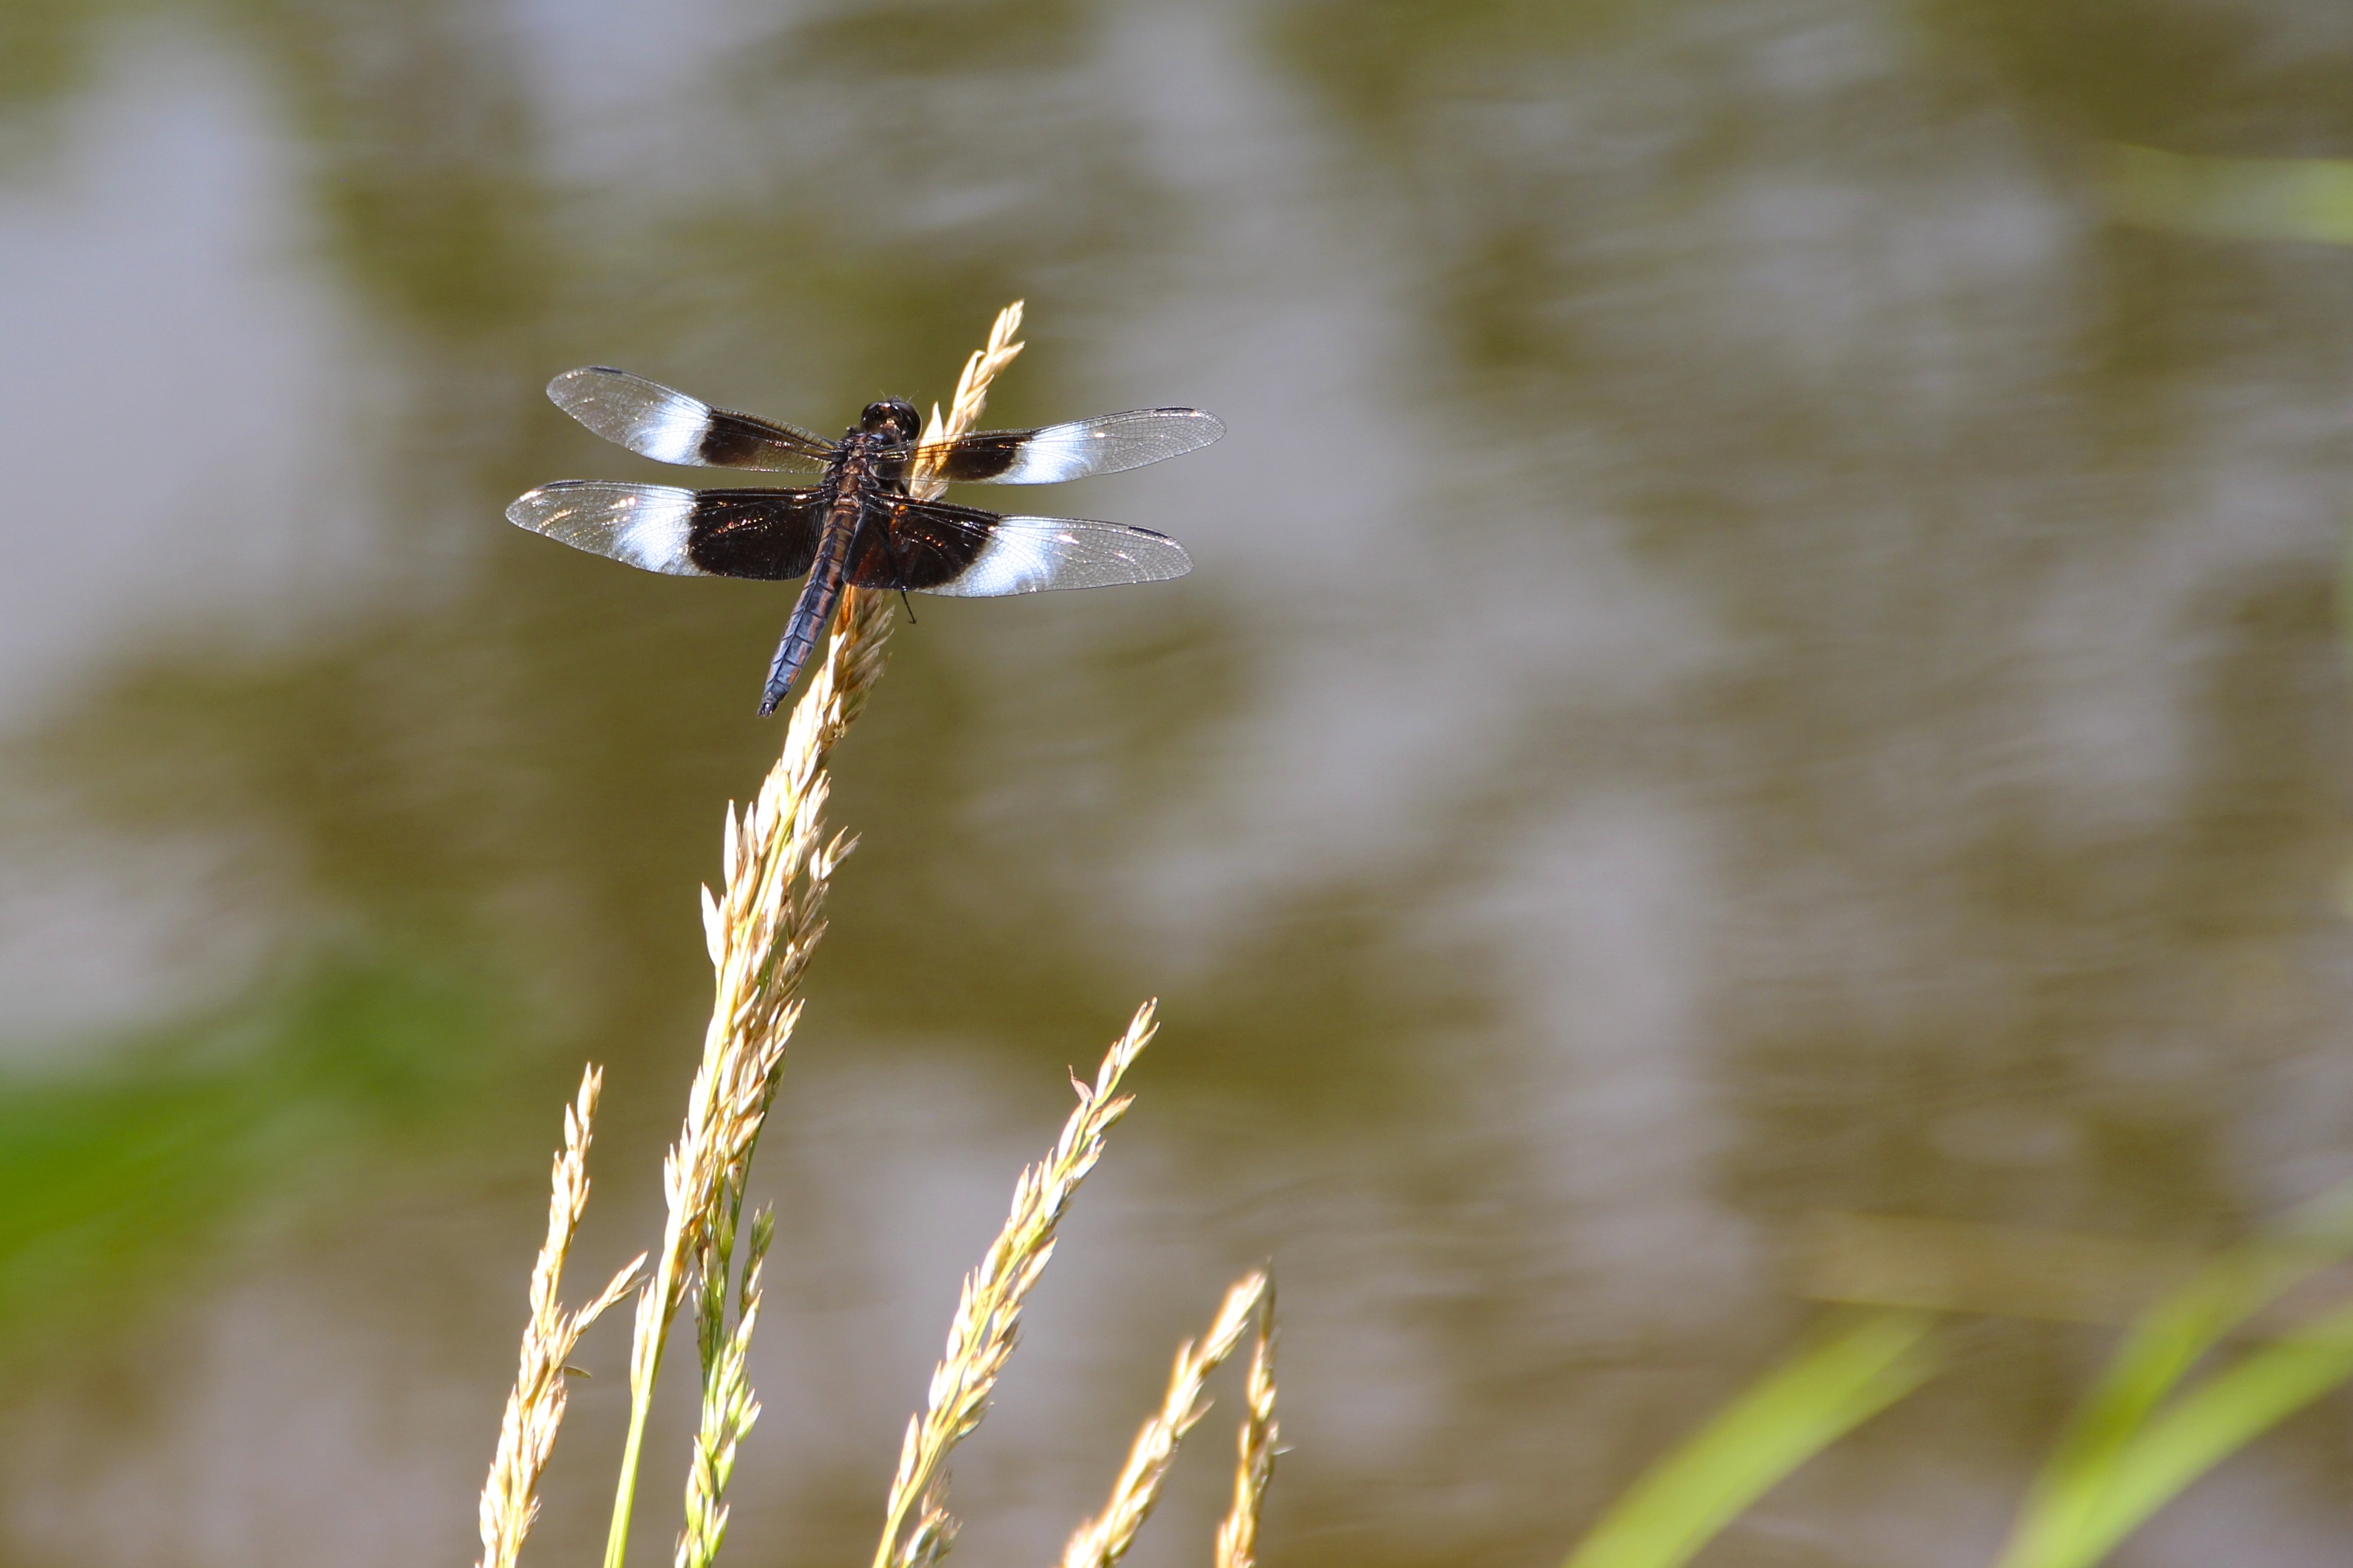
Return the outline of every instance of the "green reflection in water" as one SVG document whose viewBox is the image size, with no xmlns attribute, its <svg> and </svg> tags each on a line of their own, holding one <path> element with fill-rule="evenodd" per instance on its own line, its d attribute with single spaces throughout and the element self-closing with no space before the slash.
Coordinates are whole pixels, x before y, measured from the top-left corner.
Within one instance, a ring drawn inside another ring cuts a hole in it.
<svg viewBox="0 0 2353 1568">
<path fill-rule="evenodd" d="M 12 113 L 22 114 L 28 106 L 54 101 L 84 83 L 89 68 L 89 16 L 95 7 L 75 4 L 73 0 L 23 0 L 0 9 L 0 100 Z"/>
<path fill-rule="evenodd" d="M 2105 192 L 2110 209 L 2120 220 L 2152 228 L 2223 238 L 2353 244 L 2353 162 L 2203 157 L 2120 143 L 2105 150 Z"/>
<path fill-rule="evenodd" d="M 121 1327 L 186 1299 L 190 1276 L 218 1276 L 231 1262 L 259 1208 L 304 1225 L 365 1199 L 387 1159 L 406 1164 L 499 1127 L 497 1085 L 511 1071 L 505 1007 L 483 978 L 449 957 L 385 944 L 356 959 L 322 961 L 303 976 L 221 1016 L 165 1030 L 117 1048 L 106 1071 L 71 1079 L 22 1078 L 0 1087 L 0 1357 L 52 1360 L 61 1329 L 84 1353 L 97 1347 L 94 1326 Z"/>
</svg>

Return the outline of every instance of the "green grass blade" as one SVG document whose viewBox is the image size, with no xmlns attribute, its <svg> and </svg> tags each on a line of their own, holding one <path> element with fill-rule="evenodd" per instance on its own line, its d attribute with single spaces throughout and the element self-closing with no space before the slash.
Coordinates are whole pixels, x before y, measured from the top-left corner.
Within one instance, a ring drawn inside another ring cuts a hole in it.
<svg viewBox="0 0 2353 1568">
<path fill-rule="evenodd" d="M 1997 1568 L 2053 1568 L 2095 1561 L 2115 1541 L 2084 1556 L 2119 1506 L 2115 1494 L 2158 1406 L 2215 1345 L 2297 1283 L 2353 1251 L 2353 1183 L 2325 1194 L 2290 1215 L 2282 1237 L 2248 1246 L 2216 1260 L 2141 1316 L 2033 1484 Z M 2134 1517 L 2136 1524 L 2162 1501 L 2161 1498 Z"/>
<path fill-rule="evenodd" d="M 2124 1458 L 2155 1409 L 2216 1343 L 2310 1269 L 2301 1262 L 2266 1252 L 2252 1252 L 2219 1260 L 2151 1309 L 2133 1326 L 2101 1379 L 2031 1488 L 1998 1568 L 2047 1568 L 2078 1560 L 2079 1542 L 2103 1508 Z"/>
<path fill-rule="evenodd" d="M 2070 1531 L 2042 1543 L 2036 1568 L 2085 1568 L 2099 1562 L 2149 1517 L 2221 1460 L 2353 1374 L 2353 1308 L 2334 1314 L 2247 1355 L 2182 1396 L 2137 1435 L 2111 1464 L 2089 1506 L 2074 1512 Z"/>
<path fill-rule="evenodd" d="M 1565 1568 L 1677 1568 L 1767 1490 L 1842 1435 L 1919 1386 L 1937 1369 L 1937 1356 L 1925 1342 L 1936 1320 L 1924 1311 L 1887 1310 L 1871 1313 L 1793 1357 L 1750 1388 L 1684 1446 L 1657 1465 L 1599 1521 L 1568 1558 Z"/>
</svg>

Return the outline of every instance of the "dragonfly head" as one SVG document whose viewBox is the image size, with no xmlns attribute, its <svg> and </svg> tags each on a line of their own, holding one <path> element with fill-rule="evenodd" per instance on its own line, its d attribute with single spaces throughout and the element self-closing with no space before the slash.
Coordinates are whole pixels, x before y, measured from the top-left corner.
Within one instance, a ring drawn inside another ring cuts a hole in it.
<svg viewBox="0 0 2353 1568">
<path fill-rule="evenodd" d="M 913 442 L 920 433 L 920 416 L 913 405 L 902 399 L 889 399 L 868 404 L 861 416 L 860 428 L 863 432 L 881 435 L 894 441 Z"/>
</svg>

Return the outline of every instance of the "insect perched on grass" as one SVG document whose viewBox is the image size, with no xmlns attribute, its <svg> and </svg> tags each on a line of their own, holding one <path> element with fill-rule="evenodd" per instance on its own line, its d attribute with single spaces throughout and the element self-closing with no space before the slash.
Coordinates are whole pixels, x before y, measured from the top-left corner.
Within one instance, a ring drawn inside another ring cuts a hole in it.
<svg viewBox="0 0 2353 1568">
<path fill-rule="evenodd" d="M 871 403 L 840 441 L 712 405 L 619 369 L 590 366 L 564 373 L 548 385 L 551 400 L 595 433 L 659 462 L 760 471 L 817 471 L 810 487 L 701 489 L 595 480 L 562 480 L 529 490 L 507 509 L 510 521 L 584 550 L 661 574 L 806 581 L 767 676 L 759 712 L 772 713 L 794 681 L 845 585 L 976 597 L 1167 580 L 1191 569 L 1184 549 L 1158 531 L 1109 522 L 995 513 L 911 495 L 910 474 L 923 470 L 949 482 L 1053 483 L 1135 468 L 1202 447 L 1224 434 L 1220 421 L 1198 408 L 1139 409 L 1032 430 L 976 432 L 924 447 L 914 405 L 899 398 Z"/>
</svg>

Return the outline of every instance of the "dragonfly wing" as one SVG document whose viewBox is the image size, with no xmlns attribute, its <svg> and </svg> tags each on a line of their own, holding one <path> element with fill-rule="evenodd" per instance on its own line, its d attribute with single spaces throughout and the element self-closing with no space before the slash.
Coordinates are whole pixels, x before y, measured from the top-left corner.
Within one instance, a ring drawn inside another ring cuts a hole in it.
<svg viewBox="0 0 2353 1568">
<path fill-rule="evenodd" d="M 851 580 L 864 586 L 926 592 L 945 596 L 982 597 L 1159 581 L 1180 577 L 1191 570 L 1189 557 L 1173 540 L 1153 531 L 1104 521 L 1027 516 L 1003 516 L 974 509 L 887 496 L 879 500 L 852 562 Z"/>
<path fill-rule="evenodd" d="M 572 546 L 650 571 L 681 575 L 712 575 L 773 580 L 801 576 L 810 568 L 825 509 L 817 491 L 802 489 L 706 489 L 598 481 L 567 480 L 539 487 L 519 498 L 506 510 L 510 521 Z"/>
<path fill-rule="evenodd" d="M 716 409 L 698 399 L 640 376 L 608 367 L 588 366 L 563 373 L 548 384 L 550 400 L 593 432 L 641 456 L 671 464 L 763 470 L 808 470 L 823 468 L 834 446 L 809 432 L 748 415 Z"/>
<path fill-rule="evenodd" d="M 1021 484 L 1054 483 L 1137 468 L 1205 447 L 1225 434 L 1222 423 L 1204 410 L 1171 407 L 1130 411 L 1032 430 L 980 432 L 951 442 L 941 464 L 950 481 Z"/>
</svg>

